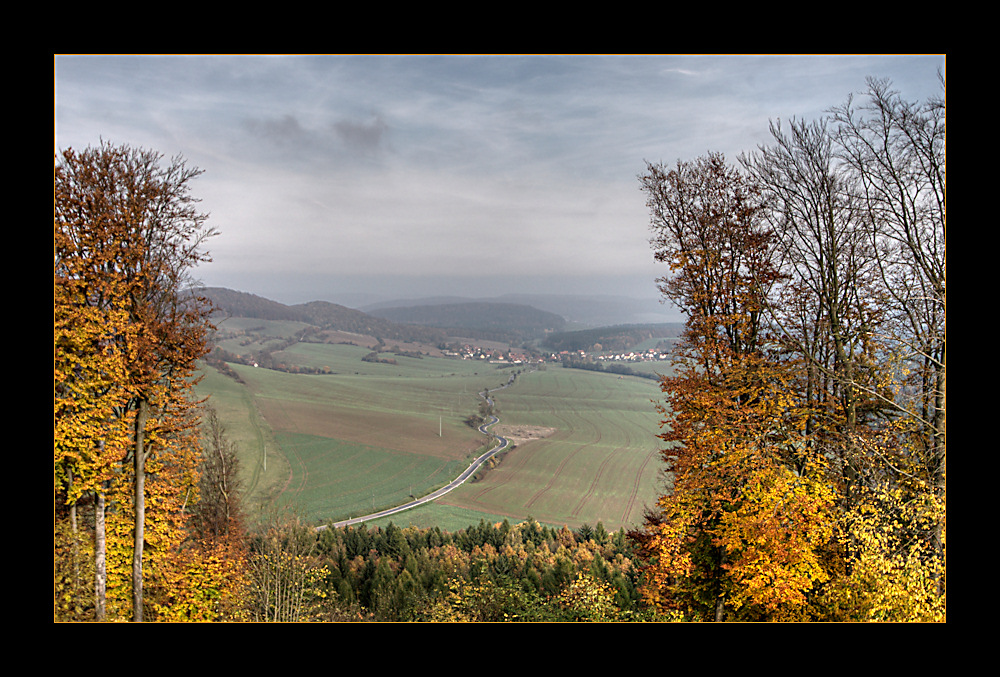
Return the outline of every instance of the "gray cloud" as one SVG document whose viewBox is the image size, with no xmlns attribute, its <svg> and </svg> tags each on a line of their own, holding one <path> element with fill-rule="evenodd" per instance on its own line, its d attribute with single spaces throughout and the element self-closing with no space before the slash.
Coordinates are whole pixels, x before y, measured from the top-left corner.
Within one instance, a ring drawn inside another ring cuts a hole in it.
<svg viewBox="0 0 1000 677">
<path fill-rule="evenodd" d="M 287 145 L 298 146 L 304 142 L 307 136 L 306 132 L 296 118 L 289 113 L 277 119 L 247 120 L 245 125 L 251 134 L 264 140 L 283 146 Z"/>
<path fill-rule="evenodd" d="M 388 125 L 377 115 L 374 119 L 364 122 L 360 122 L 349 120 L 341 120 L 334 123 L 333 127 L 340 139 L 350 148 L 368 152 L 376 150 L 380 147 Z"/>
<path fill-rule="evenodd" d="M 717 150 L 732 158 L 767 141 L 768 119 L 818 116 L 864 86 L 866 75 L 890 77 L 908 99 L 924 99 L 936 90 L 941 57 L 418 57 L 120 57 L 59 57 L 56 62 L 56 140 L 58 147 L 94 145 L 100 139 L 155 148 L 168 156 L 179 153 L 206 172 L 195 187 L 221 235 L 211 243 L 214 263 L 199 272 L 207 282 L 267 295 L 272 290 L 328 298 L 387 280 L 412 292 L 421 289 L 479 294 L 478 286 L 619 290 L 656 295 L 653 279 L 664 272 L 653 265 L 648 243 L 647 215 L 637 179 L 646 160 L 671 163 Z"/>
</svg>

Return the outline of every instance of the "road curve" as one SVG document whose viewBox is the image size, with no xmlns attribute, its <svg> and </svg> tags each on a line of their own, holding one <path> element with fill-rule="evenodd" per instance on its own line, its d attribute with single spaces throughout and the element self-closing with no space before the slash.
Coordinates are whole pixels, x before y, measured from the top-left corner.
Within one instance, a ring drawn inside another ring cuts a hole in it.
<svg viewBox="0 0 1000 677">
<path fill-rule="evenodd" d="M 478 429 L 481 433 L 498 441 L 498 444 L 474 460 L 465 471 L 445 486 L 431 493 L 404 504 L 366 515 L 348 519 L 333 523 L 332 527 L 339 528 L 393 515 L 415 507 L 429 503 L 448 493 L 468 480 L 482 464 L 492 457 L 509 447 L 511 441 L 504 437 L 490 433 L 488 429 L 500 421 L 495 415 L 491 414 L 488 421 L 483 423 Z M 492 398 L 488 396 L 489 390 L 478 393 L 492 408 L 493 402 Z M 508 387 L 515 381 L 513 373 L 506 383 L 495 389 L 499 390 Z M 318 526 L 316 530 L 323 530 L 328 525 Z"/>
</svg>

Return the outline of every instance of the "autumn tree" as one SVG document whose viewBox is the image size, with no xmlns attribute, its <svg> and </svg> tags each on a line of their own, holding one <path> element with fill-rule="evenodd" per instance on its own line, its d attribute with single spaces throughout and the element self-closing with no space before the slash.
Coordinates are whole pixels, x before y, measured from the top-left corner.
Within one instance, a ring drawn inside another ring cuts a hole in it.
<svg viewBox="0 0 1000 677">
<path fill-rule="evenodd" d="M 562 612 L 573 622 L 614 622 L 618 620 L 621 612 L 615 602 L 615 592 L 612 586 L 605 582 L 597 580 L 585 573 L 579 573 L 559 594 L 556 602 Z"/>
<path fill-rule="evenodd" d="M 665 455 L 674 483 L 634 537 L 646 559 L 643 595 L 653 605 L 697 618 L 868 620 L 937 620 L 944 617 L 945 386 L 945 210 L 943 101 L 907 104 L 883 82 L 871 80 L 864 107 L 849 102 L 818 121 L 771 125 L 772 143 L 741 157 L 738 171 L 715 154 L 672 170 L 650 165 L 641 180 L 651 212 L 654 258 L 670 266 L 660 290 L 689 316 L 671 376 L 662 379 Z"/>
<path fill-rule="evenodd" d="M 863 206 L 853 189 L 855 178 L 837 159 L 833 137 L 825 120 L 812 122 L 793 121 L 787 131 L 779 123 L 771 124 L 772 143 L 743 158 L 745 165 L 762 186 L 770 200 L 767 217 L 778 235 L 785 283 L 769 304 L 769 321 L 773 322 L 785 347 L 803 360 L 802 394 L 809 411 L 810 444 L 825 444 L 824 452 L 835 456 L 848 493 L 854 485 L 865 461 L 854 443 L 859 429 L 881 415 L 880 359 L 877 338 L 885 310 L 874 290 L 874 254 L 863 216 Z"/>
<path fill-rule="evenodd" d="M 127 332 L 127 319 L 111 300 L 120 292 L 114 279 L 100 275 L 101 262 L 90 268 L 82 263 L 85 256 L 95 259 L 103 257 L 101 246 L 107 241 L 72 228 L 60 228 L 57 223 L 55 234 L 54 334 L 54 485 L 58 517 L 66 516 L 69 529 L 61 532 L 70 540 L 66 546 L 73 564 L 65 569 L 67 577 L 56 582 L 57 589 L 61 590 L 64 604 L 77 608 L 91 605 L 98 620 L 105 618 L 106 564 L 105 502 L 109 484 L 128 448 L 127 421 L 122 415 L 127 401 L 125 362 L 116 340 Z M 78 510 L 80 505 L 92 505 L 94 530 L 92 601 L 83 603 L 80 554 L 81 538 Z M 72 201 L 72 195 L 57 193 L 57 201 Z"/>
<path fill-rule="evenodd" d="M 323 583 L 329 572 L 316 556 L 317 538 L 314 529 L 305 526 L 294 516 L 278 511 L 271 511 L 252 535 L 247 565 L 247 617 L 254 622 L 294 622 L 314 620 L 319 616 L 319 607 L 326 595 Z"/>
<path fill-rule="evenodd" d="M 819 561 L 827 541 L 833 537 L 826 522 L 830 499 L 822 487 L 822 462 L 802 446 L 802 415 L 794 395 L 794 363 L 782 358 L 769 331 L 768 306 L 771 290 L 783 281 L 775 234 L 764 218 L 767 206 L 760 185 L 715 153 L 672 169 L 650 164 L 641 180 L 651 213 L 655 259 L 668 265 L 671 273 L 660 280 L 662 293 L 687 314 L 686 328 L 675 354 L 673 374 L 660 380 L 669 404 L 661 407 L 667 430 L 660 436 L 668 444 L 663 453 L 673 477 L 672 491 L 661 498 L 638 540 L 647 558 L 645 597 L 658 608 L 709 619 L 769 617 L 804 602 L 804 592 L 825 576 Z"/>
<path fill-rule="evenodd" d="M 151 562 L 158 565 L 154 573 L 150 606 L 154 609 L 159 620 L 176 621 L 199 621 L 242 620 L 246 618 L 246 581 L 248 540 L 245 528 L 239 480 L 239 466 L 236 445 L 228 438 L 226 430 L 214 408 L 208 406 L 199 412 L 204 421 L 198 433 L 202 438 L 202 444 L 191 444 L 190 448 L 203 453 L 197 468 L 197 500 L 194 500 L 194 487 L 188 487 L 184 511 L 187 517 L 183 524 L 186 534 L 182 545 L 160 564 L 163 557 L 150 557 Z"/>
<path fill-rule="evenodd" d="M 202 249 L 205 239 L 213 234 L 190 192 L 190 182 L 201 173 L 177 157 L 164 165 L 162 156 L 152 151 L 104 143 L 83 151 L 65 150 L 57 159 L 54 175 L 56 366 L 56 467 L 66 490 L 64 501 L 73 506 L 81 492 L 94 492 L 98 496 L 96 522 L 103 521 L 101 502 L 109 485 L 121 489 L 127 477 L 132 505 L 119 504 L 116 515 L 129 514 L 132 534 L 132 618 L 143 619 L 143 551 L 146 541 L 147 464 L 159 454 L 155 479 L 170 497 L 156 497 L 154 508 L 161 515 L 182 510 L 196 486 L 190 432 L 196 425 L 190 394 L 196 360 L 206 352 L 207 306 L 191 293 L 190 269 L 209 258 Z M 172 540 L 182 531 L 171 528 Z"/>
<path fill-rule="evenodd" d="M 193 510 L 194 530 L 199 538 L 206 541 L 224 540 L 230 536 L 241 538 L 245 527 L 241 497 L 242 491 L 239 475 L 239 459 L 236 446 L 229 438 L 225 427 L 215 409 L 210 406 L 206 408 L 204 438 L 204 456 L 201 464 L 199 482 L 199 499 Z"/>
<path fill-rule="evenodd" d="M 884 81 L 870 79 L 860 106 L 852 98 L 815 123 L 793 123 L 787 134 L 772 126 L 773 143 L 750 157 L 746 165 L 765 183 L 775 205 L 770 219 L 782 229 L 782 243 L 789 255 L 789 277 L 795 280 L 804 305 L 812 309 L 812 342 L 806 341 L 804 332 L 786 331 L 782 337 L 805 359 L 815 376 L 813 393 L 827 420 L 827 452 L 838 459 L 842 514 L 848 573 L 861 569 L 878 522 L 908 542 L 921 544 L 922 573 L 901 569 L 876 584 L 886 590 L 916 578 L 936 578 L 943 597 L 945 462 L 945 215 L 944 100 L 936 96 L 923 103 L 907 103 Z M 775 322 L 790 329 L 785 307 L 775 303 Z M 887 505 L 905 505 L 906 521 Z M 861 511 L 868 516 L 864 522 L 855 517 Z M 926 506 L 915 513 L 909 509 L 918 504 Z"/>
</svg>

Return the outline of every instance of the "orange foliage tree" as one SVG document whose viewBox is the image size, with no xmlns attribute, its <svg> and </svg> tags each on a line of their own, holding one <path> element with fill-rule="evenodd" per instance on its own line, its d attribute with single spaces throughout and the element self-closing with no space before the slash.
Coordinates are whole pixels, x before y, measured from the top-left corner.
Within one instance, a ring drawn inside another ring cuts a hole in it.
<svg viewBox="0 0 1000 677">
<path fill-rule="evenodd" d="M 188 533 L 189 508 L 198 500 L 198 465 L 201 459 L 192 391 L 196 360 L 207 352 L 208 306 L 191 293 L 190 269 L 208 258 L 201 246 L 211 234 L 190 193 L 190 182 L 201 173 L 177 157 L 165 166 L 158 152 L 105 144 L 80 152 L 66 150 L 57 159 L 54 176 L 56 398 L 55 491 L 58 502 L 72 509 L 85 494 L 95 495 L 95 559 L 107 562 L 106 583 L 111 617 L 143 620 L 146 604 L 143 597 L 144 574 L 154 581 L 166 581 Z M 104 619 L 105 591 L 99 562 L 95 596 L 95 618 Z M 113 504 L 105 534 L 105 497 Z"/>
<path fill-rule="evenodd" d="M 760 619 L 790 614 L 805 601 L 805 593 L 826 577 L 822 564 L 824 550 L 833 538 L 829 517 L 833 498 L 823 482 L 823 461 L 803 444 L 804 418 L 794 392 L 794 361 L 782 356 L 765 328 L 769 289 L 780 280 L 772 232 L 764 225 L 764 202 L 758 186 L 715 154 L 671 169 L 651 165 L 643 183 L 654 220 L 656 258 L 668 264 L 672 275 L 661 280 L 661 291 L 688 314 L 685 332 L 675 356 L 674 373 L 660 381 L 669 405 L 660 405 L 667 431 L 660 435 L 668 444 L 663 453 L 673 476 L 673 487 L 647 519 L 645 531 L 636 537 L 647 559 L 645 598 L 664 611 L 680 611 L 690 617 L 720 620 L 727 618 Z"/>
<path fill-rule="evenodd" d="M 740 172 L 715 154 L 671 169 L 651 164 L 641 180 L 651 213 L 655 259 L 670 266 L 659 288 L 689 317 L 671 375 L 661 379 L 664 452 L 674 483 L 633 536 L 643 553 L 646 579 L 642 592 L 650 603 L 690 618 L 764 620 L 940 620 L 944 618 L 945 486 L 945 310 L 943 102 L 935 99 L 922 106 L 905 103 L 882 82 L 869 81 L 869 105 L 859 110 L 849 102 L 826 120 L 771 126 L 774 144 L 742 159 Z"/>
<path fill-rule="evenodd" d="M 114 297 L 113 279 L 96 276 L 88 281 L 87 272 L 77 268 L 78 252 L 92 245 L 57 227 L 55 235 L 56 267 L 54 290 L 54 483 L 57 515 L 66 515 L 67 529 L 63 531 L 69 542 L 56 545 L 68 549 L 72 562 L 57 575 L 55 586 L 59 596 L 56 603 L 57 616 L 79 617 L 80 609 L 92 608 L 96 618 L 104 619 L 106 582 L 105 503 L 107 488 L 128 448 L 127 420 L 119 414 L 126 407 L 125 363 L 115 341 L 127 328 L 126 315 L 105 299 Z M 91 504 L 94 510 L 93 588 L 86 587 L 80 573 L 87 565 L 79 561 L 82 535 L 79 525 L 78 506 Z"/>
</svg>

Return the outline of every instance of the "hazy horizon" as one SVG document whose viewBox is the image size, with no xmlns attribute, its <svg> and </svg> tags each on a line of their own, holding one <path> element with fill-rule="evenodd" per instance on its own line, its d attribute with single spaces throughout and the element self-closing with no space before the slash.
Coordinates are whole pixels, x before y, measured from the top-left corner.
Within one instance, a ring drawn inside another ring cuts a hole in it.
<svg viewBox="0 0 1000 677">
<path fill-rule="evenodd" d="M 660 301 L 661 297 L 653 279 L 646 285 L 630 286 L 631 279 L 616 284 L 603 279 L 593 283 L 567 278 L 557 278 L 541 281 L 529 278 L 499 278 L 492 280 L 477 278 L 474 285 L 470 285 L 468 280 L 440 279 L 396 279 L 391 276 L 354 276 L 340 280 L 328 277 L 293 279 L 278 278 L 271 281 L 252 275 L 243 280 L 237 275 L 229 278 L 231 284 L 217 284 L 204 280 L 198 280 L 207 287 L 222 287 L 259 296 L 288 305 L 295 305 L 312 301 L 326 301 L 355 308 L 391 301 L 412 301 L 443 298 L 480 300 L 524 296 L 549 296 L 591 298 L 619 298 L 640 301 Z"/>
<path fill-rule="evenodd" d="M 56 151 L 107 142 L 150 148 L 205 171 L 191 186 L 220 235 L 207 243 L 214 261 L 193 272 L 208 286 L 226 287 L 291 304 L 317 300 L 416 298 L 430 296 L 495 297 L 510 293 L 596 294 L 657 299 L 656 279 L 667 272 L 651 258 L 646 203 L 637 181 L 647 162 L 672 164 L 716 151 L 732 159 L 769 141 L 769 120 L 813 119 L 865 88 L 865 77 L 888 78 L 909 101 L 939 93 L 938 70 L 945 68 L 943 55 L 690 56 L 395 56 L 391 55 L 257 56 L 54 55 Z"/>
</svg>

